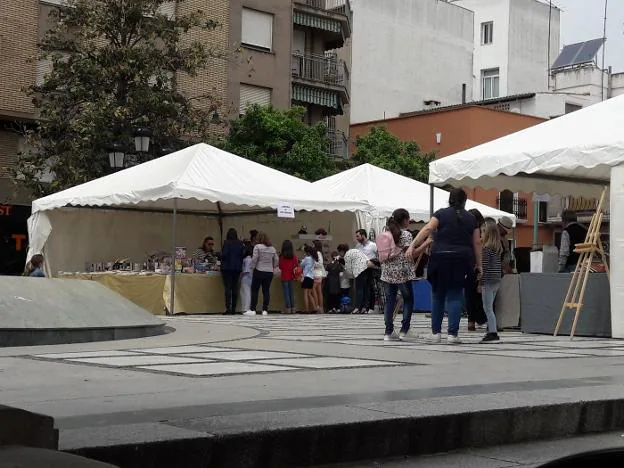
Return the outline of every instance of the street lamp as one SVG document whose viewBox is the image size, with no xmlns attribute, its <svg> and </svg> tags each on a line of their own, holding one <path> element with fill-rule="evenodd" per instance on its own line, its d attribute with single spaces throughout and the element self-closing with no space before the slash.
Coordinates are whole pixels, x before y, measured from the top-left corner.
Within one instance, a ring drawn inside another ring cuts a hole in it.
<svg viewBox="0 0 624 468">
<path fill-rule="evenodd" d="M 152 133 L 148 128 L 142 127 L 144 128 L 137 128 L 134 134 L 135 149 L 139 153 L 148 153 L 149 151 L 150 144 Z"/>
<path fill-rule="evenodd" d="M 122 169 L 124 166 L 125 152 L 122 144 L 116 142 L 111 145 L 108 152 L 109 158 L 110 167 L 115 170 Z"/>
</svg>

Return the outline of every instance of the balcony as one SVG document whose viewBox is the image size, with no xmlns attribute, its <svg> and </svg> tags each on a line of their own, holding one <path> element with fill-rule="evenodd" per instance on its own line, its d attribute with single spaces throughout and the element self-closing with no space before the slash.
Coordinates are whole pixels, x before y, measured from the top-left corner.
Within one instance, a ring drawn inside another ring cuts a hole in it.
<svg viewBox="0 0 624 468">
<path fill-rule="evenodd" d="M 293 22 L 298 25 L 312 28 L 323 31 L 327 34 L 328 44 L 328 49 L 340 48 L 344 45 L 344 41 L 351 36 L 352 32 L 351 21 L 352 17 L 352 13 L 349 0 L 294 0 L 294 9 Z"/>
<path fill-rule="evenodd" d="M 346 63 L 342 60 L 338 59 L 336 53 L 327 53 L 324 55 L 300 54 L 293 54 L 292 61 L 292 75 L 293 81 L 303 85 L 325 88 L 339 93 L 341 98 L 341 106 L 349 102 L 350 76 Z"/>
<path fill-rule="evenodd" d="M 337 130 L 327 130 L 327 137 L 329 141 L 329 154 L 338 159 L 345 160 L 349 159 L 348 150 L 348 140 L 344 132 Z"/>
<path fill-rule="evenodd" d="M 526 199 L 516 198 L 498 197 L 497 200 L 498 209 L 510 213 L 514 214 L 519 221 L 525 221 L 528 219 L 527 214 L 528 203 Z"/>
</svg>

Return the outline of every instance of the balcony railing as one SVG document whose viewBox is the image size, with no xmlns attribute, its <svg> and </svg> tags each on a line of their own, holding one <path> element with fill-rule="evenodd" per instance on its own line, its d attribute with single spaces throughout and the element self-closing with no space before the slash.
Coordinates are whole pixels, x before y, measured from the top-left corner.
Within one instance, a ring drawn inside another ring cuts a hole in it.
<svg viewBox="0 0 624 468">
<path fill-rule="evenodd" d="M 344 132 L 337 130 L 328 130 L 327 135 L 329 142 L 329 153 L 333 156 L 340 159 L 348 159 L 348 140 Z"/>
<path fill-rule="evenodd" d="M 297 2 L 303 4 L 312 8 L 323 10 L 340 14 L 350 17 L 351 15 L 351 11 L 350 4 L 349 0 L 296 0 Z"/>
<path fill-rule="evenodd" d="M 332 86 L 340 86 L 345 88 L 348 94 L 350 86 L 350 76 L 345 62 L 338 59 L 336 54 L 332 53 L 324 55 L 300 54 L 293 54 L 292 61 L 292 74 L 293 78 L 303 79 Z"/>
<path fill-rule="evenodd" d="M 497 199 L 498 208 L 503 211 L 514 214 L 519 220 L 527 220 L 527 211 L 528 203 L 526 199 L 519 198 L 509 199 L 502 199 L 499 196 Z"/>
</svg>

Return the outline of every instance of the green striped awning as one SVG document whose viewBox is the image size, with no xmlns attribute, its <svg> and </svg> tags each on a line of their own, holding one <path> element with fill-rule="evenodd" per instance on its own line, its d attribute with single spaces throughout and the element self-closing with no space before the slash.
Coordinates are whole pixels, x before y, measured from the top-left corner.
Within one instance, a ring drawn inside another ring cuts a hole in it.
<svg viewBox="0 0 624 468">
<path fill-rule="evenodd" d="M 304 86 L 297 84 L 293 84 L 292 100 L 304 103 L 315 104 L 320 106 L 327 107 L 340 111 L 341 109 L 340 100 L 337 92 L 335 91 Z"/>
<path fill-rule="evenodd" d="M 342 33 L 342 26 L 340 21 L 329 18 L 324 18 L 315 16 L 307 13 L 299 12 L 295 12 L 293 18 L 294 23 L 303 26 L 315 28 L 324 30 L 336 33 Z"/>
</svg>

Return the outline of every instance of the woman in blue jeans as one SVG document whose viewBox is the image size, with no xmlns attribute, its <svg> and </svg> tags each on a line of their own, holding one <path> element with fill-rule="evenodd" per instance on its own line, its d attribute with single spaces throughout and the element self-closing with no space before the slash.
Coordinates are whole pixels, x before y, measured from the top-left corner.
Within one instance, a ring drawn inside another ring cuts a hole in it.
<svg viewBox="0 0 624 468">
<path fill-rule="evenodd" d="M 392 234 L 395 245 L 401 250 L 398 254 L 381 263 L 381 281 L 385 283 L 386 294 L 385 315 L 385 328 L 384 341 L 390 341 L 403 340 L 408 338 L 413 308 L 412 282 L 416 279 L 415 264 L 411 258 L 406 257 L 406 251 L 412 241 L 412 234 L 407 230 L 410 220 L 410 216 L 407 210 L 401 208 L 394 211 L 387 223 L 387 228 Z M 401 329 L 399 335 L 394 332 L 393 315 L 398 292 L 400 290 L 403 298 L 403 317 Z"/>
<path fill-rule="evenodd" d="M 449 198 L 449 207 L 437 211 L 415 238 L 408 250 L 407 256 L 413 258 L 416 247 L 426 240 L 429 235 L 435 233 L 428 268 L 428 279 L 432 286 L 433 295 L 432 314 L 432 333 L 427 340 L 437 343 L 441 341 L 441 329 L 446 305 L 448 316 L 448 343 L 453 344 L 460 343 L 458 334 L 462 310 L 463 292 L 467 276 L 476 268 L 479 278 L 481 274 L 481 249 L 480 234 L 475 217 L 465 210 L 466 194 L 463 189 L 457 188 L 451 191 Z"/>
</svg>

